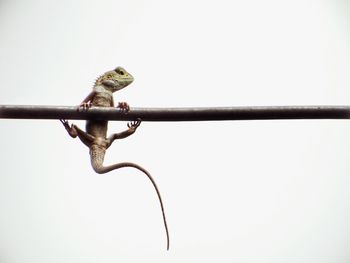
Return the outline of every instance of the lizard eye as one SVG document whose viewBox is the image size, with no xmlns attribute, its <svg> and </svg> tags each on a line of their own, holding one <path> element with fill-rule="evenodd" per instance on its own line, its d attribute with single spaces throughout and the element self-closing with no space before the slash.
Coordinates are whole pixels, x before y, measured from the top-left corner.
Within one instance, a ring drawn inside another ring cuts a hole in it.
<svg viewBox="0 0 350 263">
<path fill-rule="evenodd" d="M 119 68 L 116 68 L 115 71 L 117 73 L 120 75 L 124 75 L 125 74 L 124 71 Z"/>
</svg>

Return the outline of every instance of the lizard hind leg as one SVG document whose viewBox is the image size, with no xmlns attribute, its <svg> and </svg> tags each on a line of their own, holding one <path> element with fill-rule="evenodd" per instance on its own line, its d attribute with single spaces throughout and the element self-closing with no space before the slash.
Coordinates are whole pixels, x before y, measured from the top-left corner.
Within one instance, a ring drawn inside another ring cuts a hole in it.
<svg viewBox="0 0 350 263">
<path fill-rule="evenodd" d="M 91 160 L 92 166 L 96 173 L 101 174 L 107 173 L 107 172 L 125 167 L 130 167 L 135 168 L 142 172 L 148 177 L 155 189 L 160 203 L 162 214 L 164 226 L 166 232 L 167 244 L 167 250 L 169 250 L 170 241 L 169 234 L 166 217 L 165 214 L 163 202 L 161 197 L 160 192 L 155 181 L 149 172 L 141 166 L 138 165 L 134 163 L 128 162 L 124 162 L 115 164 L 108 166 L 103 166 L 103 161 L 105 152 L 104 150 L 100 148 L 98 152 L 94 151 L 90 152 L 91 156 Z"/>
</svg>

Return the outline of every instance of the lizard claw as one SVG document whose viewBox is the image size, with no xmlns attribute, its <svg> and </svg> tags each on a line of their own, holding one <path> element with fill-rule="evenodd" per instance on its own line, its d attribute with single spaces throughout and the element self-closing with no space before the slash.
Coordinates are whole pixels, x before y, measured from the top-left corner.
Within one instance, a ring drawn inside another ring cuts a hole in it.
<svg viewBox="0 0 350 263">
<path fill-rule="evenodd" d="M 60 121 L 66 129 L 69 128 L 70 128 L 69 123 L 68 121 L 64 119 L 60 119 Z"/>
<path fill-rule="evenodd" d="M 130 111 L 130 105 L 129 107 L 128 103 L 124 102 L 119 102 L 117 108 L 120 108 L 122 111 L 126 113 Z"/>
<path fill-rule="evenodd" d="M 77 132 L 74 126 L 74 124 L 70 125 L 69 126 L 69 122 L 67 120 L 61 119 L 60 120 L 60 121 L 63 125 L 64 127 L 67 131 L 70 136 L 74 138 L 77 137 Z"/>
<path fill-rule="evenodd" d="M 127 124 L 127 127 L 131 129 L 135 130 L 139 127 L 141 123 L 141 119 L 137 119 L 137 121 L 132 121 Z"/>
<path fill-rule="evenodd" d="M 92 106 L 91 101 L 87 101 L 89 102 L 82 102 L 78 107 L 78 111 L 83 110 L 83 111 L 87 111 Z"/>
</svg>

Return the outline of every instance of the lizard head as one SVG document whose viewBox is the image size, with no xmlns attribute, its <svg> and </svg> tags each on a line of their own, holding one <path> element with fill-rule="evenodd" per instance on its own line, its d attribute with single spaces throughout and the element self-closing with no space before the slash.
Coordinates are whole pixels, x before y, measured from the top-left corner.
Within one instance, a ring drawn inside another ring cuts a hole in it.
<svg viewBox="0 0 350 263">
<path fill-rule="evenodd" d="M 125 69 L 121 67 L 118 67 L 111 71 L 108 71 L 101 76 L 96 80 L 95 85 L 103 85 L 104 87 L 112 92 L 114 92 L 124 88 L 133 82 L 134 79 L 132 75 L 128 73 Z"/>
</svg>

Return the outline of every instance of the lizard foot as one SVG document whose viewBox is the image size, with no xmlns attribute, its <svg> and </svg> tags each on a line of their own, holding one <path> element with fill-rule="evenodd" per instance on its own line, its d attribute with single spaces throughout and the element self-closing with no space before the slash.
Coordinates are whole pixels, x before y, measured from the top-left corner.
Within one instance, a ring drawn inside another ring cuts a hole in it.
<svg viewBox="0 0 350 263">
<path fill-rule="evenodd" d="M 62 123 L 65 128 L 66 129 L 70 129 L 71 128 L 68 121 L 63 119 L 58 120 Z"/>
<path fill-rule="evenodd" d="M 77 137 L 77 132 L 74 126 L 74 124 L 70 125 L 69 126 L 69 122 L 67 120 L 61 119 L 60 120 L 60 121 L 63 125 L 67 131 L 70 136 L 74 138 Z"/>
<path fill-rule="evenodd" d="M 89 102 L 82 102 L 78 107 L 78 111 L 87 111 L 92 106 L 91 101 L 87 101 Z"/>
<path fill-rule="evenodd" d="M 132 130 L 134 131 L 139 127 L 141 123 L 141 119 L 137 119 L 137 121 L 132 121 L 128 123 L 127 122 L 127 127 Z"/>
<path fill-rule="evenodd" d="M 129 107 L 128 103 L 124 102 L 119 102 L 117 108 L 120 108 L 122 111 L 126 113 L 130 111 L 130 105 Z"/>
</svg>

